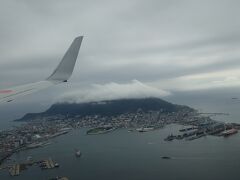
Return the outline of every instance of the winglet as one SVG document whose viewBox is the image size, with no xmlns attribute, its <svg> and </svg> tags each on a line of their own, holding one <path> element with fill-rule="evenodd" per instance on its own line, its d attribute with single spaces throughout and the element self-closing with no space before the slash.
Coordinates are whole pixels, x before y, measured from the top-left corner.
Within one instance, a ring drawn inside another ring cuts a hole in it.
<svg viewBox="0 0 240 180">
<path fill-rule="evenodd" d="M 82 40 L 83 40 L 83 36 L 78 36 L 80 37 L 76 37 L 67 51 L 61 61 L 57 67 L 53 72 L 47 79 L 47 80 L 52 81 L 58 81 L 65 82 L 69 79 L 72 74 L 76 61 L 78 55 Z"/>
</svg>

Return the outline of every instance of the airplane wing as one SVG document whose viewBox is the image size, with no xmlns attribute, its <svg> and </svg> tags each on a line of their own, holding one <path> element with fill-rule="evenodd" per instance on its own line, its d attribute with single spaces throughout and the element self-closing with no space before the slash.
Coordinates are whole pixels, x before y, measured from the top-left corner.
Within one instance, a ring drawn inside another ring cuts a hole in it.
<svg viewBox="0 0 240 180">
<path fill-rule="evenodd" d="M 33 83 L 23 85 L 10 88 L 6 89 L 0 90 L 0 103 L 3 102 L 8 102 L 13 101 L 16 97 L 21 96 L 27 95 L 40 90 L 50 87 L 50 86 L 65 82 L 69 79 L 72 74 L 76 61 L 81 44 L 83 37 L 84 36 L 80 36 L 76 38 L 75 38 L 71 45 L 65 54 L 61 61 L 57 67 L 49 77 L 45 80 Z"/>
</svg>

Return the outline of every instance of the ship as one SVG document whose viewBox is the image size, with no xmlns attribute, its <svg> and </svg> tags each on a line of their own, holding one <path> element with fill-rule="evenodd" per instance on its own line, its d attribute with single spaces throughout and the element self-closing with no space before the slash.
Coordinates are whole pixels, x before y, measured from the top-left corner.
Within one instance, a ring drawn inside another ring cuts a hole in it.
<svg viewBox="0 0 240 180">
<path fill-rule="evenodd" d="M 146 132 L 154 130 L 154 127 L 144 127 L 146 128 L 143 127 L 141 128 L 137 128 L 136 131 L 141 132 Z"/>
<path fill-rule="evenodd" d="M 135 130 L 133 129 L 129 129 L 128 132 L 133 132 Z"/>
<path fill-rule="evenodd" d="M 81 155 L 81 151 L 80 150 L 76 150 L 75 155 L 77 156 L 75 157 L 80 157 Z"/>
<path fill-rule="evenodd" d="M 177 137 L 175 136 L 171 134 L 172 135 L 170 135 L 163 140 L 166 141 L 171 141 L 175 139 Z"/>
<path fill-rule="evenodd" d="M 165 159 L 171 159 L 171 157 L 169 156 L 163 156 L 160 158 Z"/>
<path fill-rule="evenodd" d="M 27 159 L 28 162 L 33 161 L 33 160 L 32 156 L 28 156 Z"/>
<path fill-rule="evenodd" d="M 223 132 L 222 133 L 223 136 L 226 137 L 227 137 L 234 134 L 238 133 L 238 130 L 233 128 L 232 129 L 226 130 Z"/>
<path fill-rule="evenodd" d="M 49 180 L 70 180 L 66 177 L 64 177 L 58 176 L 54 178 L 50 178 Z"/>
<path fill-rule="evenodd" d="M 184 132 L 189 131 L 196 129 L 196 127 L 191 127 L 187 128 L 184 128 L 179 130 L 180 132 Z"/>
</svg>

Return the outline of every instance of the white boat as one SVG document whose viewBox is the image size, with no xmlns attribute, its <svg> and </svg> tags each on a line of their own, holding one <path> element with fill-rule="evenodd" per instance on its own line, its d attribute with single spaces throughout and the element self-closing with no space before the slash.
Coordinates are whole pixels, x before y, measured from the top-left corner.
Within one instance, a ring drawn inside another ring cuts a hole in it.
<svg viewBox="0 0 240 180">
<path fill-rule="evenodd" d="M 79 150 L 78 149 L 75 153 L 76 157 L 80 157 L 81 155 L 81 151 Z"/>
<path fill-rule="evenodd" d="M 32 156 L 28 156 L 27 159 L 27 161 L 32 161 L 33 160 Z"/>
<path fill-rule="evenodd" d="M 154 130 L 154 128 L 152 127 L 144 127 L 146 128 L 143 127 L 141 128 L 137 128 L 136 131 L 141 132 L 146 132 Z"/>
</svg>

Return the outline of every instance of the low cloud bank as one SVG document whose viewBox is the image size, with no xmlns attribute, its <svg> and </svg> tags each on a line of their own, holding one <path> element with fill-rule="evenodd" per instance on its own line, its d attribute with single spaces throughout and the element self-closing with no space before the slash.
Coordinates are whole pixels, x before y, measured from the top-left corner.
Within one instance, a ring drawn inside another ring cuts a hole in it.
<svg viewBox="0 0 240 180">
<path fill-rule="evenodd" d="M 96 84 L 92 85 L 89 89 L 82 89 L 69 92 L 63 94 L 58 100 L 58 102 L 80 103 L 85 102 L 94 102 L 108 100 L 124 99 L 129 98 L 138 98 L 157 97 L 159 98 L 167 96 L 171 94 L 170 92 L 147 85 L 139 81 L 135 80 L 134 80 L 129 83 L 123 84 L 113 83 L 115 82 L 113 82 L 101 85 L 100 84 Z"/>
</svg>

